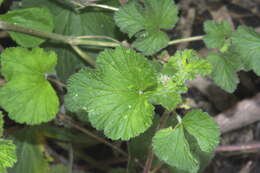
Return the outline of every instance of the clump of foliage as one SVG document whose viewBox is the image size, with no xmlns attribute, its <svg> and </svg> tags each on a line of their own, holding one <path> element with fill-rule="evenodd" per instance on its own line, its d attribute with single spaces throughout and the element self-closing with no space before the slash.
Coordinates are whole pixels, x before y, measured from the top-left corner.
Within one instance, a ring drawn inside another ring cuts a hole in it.
<svg viewBox="0 0 260 173">
<path fill-rule="evenodd" d="M 160 59 L 160 51 L 177 41 L 170 41 L 166 31 L 173 29 L 178 20 L 178 8 L 173 0 L 149 0 L 139 1 L 133 0 L 122 6 L 115 0 L 95 2 L 89 1 L 22 0 L 21 5 L 0 16 L 0 28 L 7 31 L 12 39 L 17 43 L 16 47 L 6 48 L 1 54 L 1 74 L 6 82 L 0 87 L 0 105 L 8 117 L 18 123 L 25 124 L 32 127 L 19 130 L 11 135 L 9 139 L 0 138 L 0 172 L 17 173 L 37 173 L 66 172 L 66 168 L 62 165 L 50 166 L 51 159 L 47 159 L 44 153 L 45 149 L 46 138 L 50 137 L 65 141 L 78 140 L 66 130 L 68 125 L 65 114 L 74 113 L 83 123 L 89 123 L 99 131 L 103 131 L 105 136 L 112 140 L 130 141 L 128 145 L 129 153 L 134 158 L 129 160 L 129 167 L 127 171 L 133 173 L 138 166 L 151 158 L 149 153 L 153 152 L 157 157 L 152 166 L 163 162 L 178 171 L 195 172 L 202 171 L 214 155 L 214 151 L 219 142 L 220 131 L 218 126 L 207 113 L 197 109 L 187 110 L 185 115 L 180 115 L 175 111 L 183 105 L 182 95 L 188 91 L 186 82 L 193 79 L 198 75 L 211 77 L 217 85 L 228 92 L 234 92 L 239 81 L 236 73 L 241 70 L 252 70 L 260 76 L 260 34 L 245 26 L 239 26 L 237 30 L 233 31 L 231 26 L 227 21 L 220 22 L 208 21 L 203 25 L 206 35 L 197 39 L 203 39 L 207 47 L 217 49 L 217 53 L 210 54 L 207 58 L 199 57 L 195 50 L 179 50 L 165 62 Z M 55 119 L 65 126 L 58 128 L 43 123 L 49 122 Z M 155 112 L 155 105 L 161 105 L 165 111 L 161 116 Z M 55 83 L 68 90 L 65 95 L 58 93 Z M 3 137 L 3 117 L 1 113 L 0 134 Z M 126 153 L 110 143 L 108 145 L 125 155 Z M 127 172 L 124 168 L 110 172 Z M 190 41 L 186 38 L 177 42 Z M 140 160 L 138 164 L 133 160 Z"/>
</svg>

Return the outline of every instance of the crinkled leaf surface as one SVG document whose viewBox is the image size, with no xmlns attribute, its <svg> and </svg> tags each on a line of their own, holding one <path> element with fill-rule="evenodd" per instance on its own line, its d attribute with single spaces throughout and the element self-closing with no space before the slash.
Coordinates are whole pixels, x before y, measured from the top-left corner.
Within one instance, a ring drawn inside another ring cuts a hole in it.
<svg viewBox="0 0 260 173">
<path fill-rule="evenodd" d="M 54 0 L 22 0 L 22 8 L 35 7 L 42 7 L 49 8 L 53 15 L 55 25 L 54 32 L 64 35 L 72 35 L 76 36 L 91 35 L 99 35 L 108 36 L 114 38 L 120 39 L 122 34 L 118 30 L 113 20 L 112 12 L 104 11 L 96 11 L 92 8 L 88 8 L 83 10 L 79 13 L 75 12 L 75 10 L 71 9 L 64 4 L 62 5 L 58 2 Z M 58 60 L 56 68 L 58 77 L 64 82 L 68 79 L 70 75 L 74 74 L 78 69 L 84 66 L 84 62 L 82 62 L 80 57 L 72 50 L 70 46 L 53 43 L 49 43 L 45 45 L 49 49 L 55 50 L 58 56 Z M 84 49 L 91 57 L 96 57 L 100 49 L 85 46 Z M 106 3 L 119 2 L 116 0 L 111 0 Z"/>
<path fill-rule="evenodd" d="M 220 134 L 219 126 L 217 124 L 206 112 L 202 112 L 201 110 L 192 110 L 186 114 L 182 121 L 183 123 L 184 128 L 187 130 L 190 135 L 194 136 L 198 143 L 202 151 L 207 152 L 211 152 L 215 149 L 219 142 L 219 138 Z"/>
<path fill-rule="evenodd" d="M 216 84 L 226 91 L 231 93 L 235 91 L 236 88 L 239 81 L 238 77 L 236 73 L 242 66 L 242 64 L 240 56 L 236 53 L 231 51 L 227 51 L 227 52 L 216 54 L 210 54 L 207 59 L 210 64 L 212 65 L 213 69 L 211 75 L 211 76 Z"/>
<path fill-rule="evenodd" d="M 260 33 L 258 33 L 251 28 L 244 26 L 240 26 L 237 30 L 233 35 L 232 38 L 232 42 L 236 50 L 242 57 L 243 62 L 246 69 L 249 70 L 254 70 L 254 72 L 258 75 L 260 75 Z"/>
<path fill-rule="evenodd" d="M 232 32 L 232 28 L 230 23 L 226 21 L 220 22 L 210 21 L 206 21 L 204 24 L 204 30 L 206 33 L 206 35 L 204 37 L 204 41 L 207 47 L 210 48 L 216 48 L 221 49 L 228 45 L 230 41 L 228 40 L 231 38 Z"/>
<path fill-rule="evenodd" d="M 203 112 L 199 110 L 194 110 L 189 112 L 188 112 L 182 120 L 174 129 L 170 127 L 170 128 L 163 129 L 157 132 L 153 139 L 152 143 L 155 154 L 162 160 L 168 164 L 174 167 L 178 170 L 182 170 L 190 172 L 196 172 L 203 169 L 206 165 L 204 163 L 209 161 L 212 157 L 214 149 L 218 145 L 220 132 L 218 126 L 214 121 L 208 114 Z"/>
<path fill-rule="evenodd" d="M 1 96 L 0 104 L 5 110 L 9 112 L 9 117 L 17 122 L 22 123 L 30 124 L 31 125 L 38 124 L 52 120 L 55 117 L 59 107 L 59 101 L 57 96 L 54 90 L 50 84 L 45 78 L 44 72 L 51 70 L 54 66 L 56 62 L 56 54 L 53 52 L 46 52 L 39 48 L 35 48 L 30 51 L 24 48 L 10 48 L 5 50 L 5 51 L 1 56 L 2 73 L 8 81 L 0 90 L 0 98 Z"/>
<path fill-rule="evenodd" d="M 190 171 L 191 170 L 198 170 L 199 164 L 198 160 L 192 155 L 189 144 L 185 137 L 183 125 L 179 125 L 172 129 L 171 127 L 164 129 L 161 130 L 156 133 L 153 139 L 153 151 L 155 152 L 156 156 L 160 158 L 161 160 L 174 167 L 176 167 L 182 170 Z"/>
<path fill-rule="evenodd" d="M 132 2 L 119 9 L 119 11 L 115 13 L 114 19 L 115 19 L 117 25 L 120 27 L 121 31 L 128 33 L 129 37 L 136 36 L 137 40 L 133 42 L 133 46 L 147 55 L 150 55 L 155 53 L 168 45 L 169 39 L 166 33 L 160 30 L 165 29 L 169 29 L 173 28 L 176 23 L 178 19 L 178 10 L 176 6 L 172 0 L 145 0 L 143 8 L 140 3 Z"/>
<path fill-rule="evenodd" d="M 160 104 L 169 110 L 175 108 L 181 101 L 181 93 L 187 92 L 187 88 L 185 85 L 185 81 L 194 79 L 198 75 L 208 75 L 211 71 L 211 65 L 205 60 L 198 57 L 195 51 L 191 50 L 186 50 L 182 51 L 177 51 L 175 55 L 170 58 L 167 64 L 165 64 L 163 68 L 162 73 L 158 75 L 158 84 L 156 92 L 155 91 L 149 99 L 154 103 Z"/>
<path fill-rule="evenodd" d="M 49 166 L 48 162 L 43 153 L 44 151 L 44 145 L 43 141 L 40 135 L 35 131 L 31 131 L 31 129 L 27 127 L 27 128 L 21 130 L 15 134 L 13 138 L 16 145 L 17 151 L 16 150 L 17 156 L 17 160 L 18 160 L 14 166 L 12 168 L 8 169 L 8 173 L 48 173 L 49 167 Z"/>
<path fill-rule="evenodd" d="M 13 166 L 17 159 L 16 158 L 16 148 L 12 141 L 10 140 L 6 140 L 0 139 L 0 169 L 4 170 L 4 168 L 11 167 Z"/>
<path fill-rule="evenodd" d="M 33 29 L 46 32 L 50 32 L 52 31 L 54 27 L 53 18 L 51 14 L 47 8 L 30 8 L 26 9 L 9 11 L 9 12 L 0 16 L 0 20 L 7 22 L 11 24 L 15 24 L 15 25 L 24 27 L 29 29 Z M 9 31 L 10 34 L 12 38 L 13 39 L 20 45 L 24 47 L 34 47 L 39 45 L 46 40 L 46 39 L 38 37 L 11 31 Z"/>
<path fill-rule="evenodd" d="M 147 97 L 146 90 L 148 90 L 156 84 L 155 71 L 145 58 L 141 55 L 130 49 L 120 47 L 115 50 L 106 50 L 99 55 L 97 61 L 97 70 L 87 69 L 81 71 L 71 77 L 68 83 L 68 94 L 67 99 L 71 104 L 67 105 L 75 110 L 80 109 L 87 110 L 89 114 L 89 119 L 94 127 L 104 130 L 106 136 L 112 139 L 121 139 L 126 140 L 136 136 L 145 131 L 152 124 L 153 110 L 153 106 L 147 102 Z"/>
<path fill-rule="evenodd" d="M 6 80 L 12 80 L 13 77 L 17 77 L 17 75 L 35 76 L 40 78 L 44 78 L 46 72 L 51 72 L 54 68 L 54 67 L 57 62 L 57 57 L 54 51 L 47 52 L 40 48 L 34 48 L 31 50 L 26 49 L 26 48 L 19 47 L 15 47 L 13 48 L 9 48 L 5 49 L 3 53 L 1 55 L 1 67 L 2 65 L 1 71 L 4 76 Z"/>
</svg>

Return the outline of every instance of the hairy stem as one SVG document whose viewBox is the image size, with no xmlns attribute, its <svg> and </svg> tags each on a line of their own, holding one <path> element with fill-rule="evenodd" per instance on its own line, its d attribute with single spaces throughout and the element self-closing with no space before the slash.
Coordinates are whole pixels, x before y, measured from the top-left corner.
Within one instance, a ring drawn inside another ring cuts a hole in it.
<svg viewBox="0 0 260 173">
<path fill-rule="evenodd" d="M 59 41 L 72 45 L 88 45 L 92 46 L 111 47 L 115 47 L 120 45 L 119 43 L 111 42 L 99 41 L 82 39 L 79 37 L 67 36 L 59 34 L 41 31 L 27 28 L 19 26 L 2 21 L 0 21 L 0 29 L 4 30 L 11 31 L 19 32 L 35 36 L 43 38 L 46 38 L 55 40 Z"/>
<path fill-rule="evenodd" d="M 204 36 L 194 36 L 192 37 L 191 37 L 180 39 L 173 40 L 168 43 L 168 45 L 172 45 L 181 43 L 185 42 L 189 42 L 194 41 L 202 40 Z"/>
<path fill-rule="evenodd" d="M 90 57 L 87 53 L 81 50 L 78 46 L 72 45 L 71 46 L 74 50 L 77 54 L 78 52 L 78 56 L 79 54 L 82 58 L 83 59 L 92 66 L 94 67 L 96 63 L 95 62 L 94 58 Z"/>
</svg>

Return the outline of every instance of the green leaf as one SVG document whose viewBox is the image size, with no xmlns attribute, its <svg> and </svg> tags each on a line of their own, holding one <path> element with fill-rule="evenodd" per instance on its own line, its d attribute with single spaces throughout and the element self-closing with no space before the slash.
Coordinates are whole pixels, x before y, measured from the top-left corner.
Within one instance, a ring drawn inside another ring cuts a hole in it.
<svg viewBox="0 0 260 173">
<path fill-rule="evenodd" d="M 48 9 L 44 8 L 27 8 L 29 9 L 16 10 L 10 11 L 4 15 L 0 15 L 0 20 L 7 22 L 11 24 L 15 24 L 15 25 L 24 27 L 29 29 L 33 29 L 46 32 L 50 32 L 52 31 L 54 27 L 53 20 L 52 16 Z M 24 47 L 35 47 L 39 45 L 46 40 L 46 39 L 33 36 L 12 31 L 9 31 L 10 34 L 12 38 L 13 39 L 20 45 Z"/>
<path fill-rule="evenodd" d="M 165 30 L 172 29 L 176 23 L 178 19 L 178 10 L 176 6 L 172 0 L 160 0 L 162 1 L 154 0 L 144 0 L 144 8 L 140 3 L 132 2 L 119 9 L 115 14 L 114 18 L 116 22 L 116 24 L 120 27 L 121 31 L 128 33 L 129 37 L 136 36 L 137 40 L 133 42 L 133 46 L 147 55 L 150 55 L 155 53 L 168 45 L 169 39 L 166 33 L 160 30 L 165 29 Z"/>
<path fill-rule="evenodd" d="M 236 50 L 242 57 L 243 62 L 246 69 L 248 70 L 252 70 L 258 75 L 260 75 L 260 33 L 255 32 L 252 28 L 249 28 L 245 26 L 240 26 L 237 30 L 233 35 L 232 38 L 232 42 Z"/>
<path fill-rule="evenodd" d="M 17 160 L 16 157 L 16 153 L 15 153 L 16 148 L 12 141 L 10 140 L 6 140 L 0 139 L 0 169 L 4 170 L 4 168 L 11 167 L 12 167 Z"/>
<path fill-rule="evenodd" d="M 47 173 L 49 169 L 49 166 L 48 162 L 43 153 L 44 149 L 44 144 L 40 142 L 42 142 L 40 137 L 35 134 L 38 132 L 33 131 L 32 133 L 31 129 L 30 129 L 26 128 L 28 129 L 23 129 L 15 134 L 14 139 L 14 141 L 16 145 L 17 151 L 16 150 L 17 155 L 17 159 L 18 161 L 13 167 L 8 170 L 8 173 Z"/>
<path fill-rule="evenodd" d="M 4 76 L 6 80 L 12 80 L 13 77 L 17 77 L 17 75 L 35 76 L 36 77 L 44 79 L 45 77 L 45 73 L 53 71 L 55 65 L 56 65 L 57 61 L 57 57 L 54 51 L 47 52 L 40 48 L 34 48 L 31 50 L 29 50 L 25 48 L 20 47 L 16 47 L 14 48 L 9 48 L 5 49 L 3 53 L 1 55 L 1 67 L 2 65 L 1 71 Z"/>
<path fill-rule="evenodd" d="M 0 0 L 0 6 L 2 4 L 4 0 Z"/>
<path fill-rule="evenodd" d="M 112 12 L 104 11 L 99 11 L 91 10 L 94 8 L 89 8 L 79 13 L 75 12 L 75 10 L 71 9 L 65 5 L 62 5 L 53 0 L 22 0 L 22 8 L 35 7 L 44 7 L 49 8 L 53 15 L 54 19 L 55 27 L 54 32 L 64 35 L 72 35 L 76 36 L 91 35 L 100 35 L 107 36 L 118 39 L 123 35 L 118 30 L 113 20 Z M 79 68 L 83 67 L 84 63 L 78 55 L 72 50 L 70 46 L 66 45 L 62 45 L 56 42 L 52 43 L 49 42 L 44 45 L 48 48 L 55 51 L 58 56 L 58 62 L 56 68 L 58 77 L 65 83 L 69 77 L 69 76 L 77 72 Z M 96 48 L 84 46 L 84 50 L 91 56 L 95 58 L 100 50 Z M 117 0 L 111 0 L 107 3 L 113 2 L 117 2 Z"/>
<path fill-rule="evenodd" d="M 213 69 L 211 75 L 211 76 L 216 84 L 226 91 L 230 93 L 234 92 L 239 82 L 239 79 L 236 73 L 242 66 L 242 64 L 240 56 L 236 53 L 232 51 L 228 51 L 224 53 L 214 54 L 210 54 L 207 59 L 210 64 L 212 65 Z"/>
<path fill-rule="evenodd" d="M 61 164 L 57 164 L 57 165 L 52 166 L 49 171 L 48 173 L 68 173 L 68 169 L 69 170 L 67 166 L 66 168 L 66 166 Z M 86 173 L 88 172 L 77 171 L 73 171 L 73 173 Z"/>
<path fill-rule="evenodd" d="M 207 152 L 213 152 L 219 142 L 220 131 L 218 126 L 216 122 L 205 112 L 203 112 L 200 110 L 192 110 L 186 114 L 182 121 L 184 127 L 188 132 L 190 135 L 194 136 L 198 143 L 202 151 Z"/>
<path fill-rule="evenodd" d="M 176 167 L 182 170 L 188 170 L 186 171 L 195 170 L 193 171 L 198 170 L 199 164 L 198 160 L 193 156 L 190 149 L 190 145 L 186 139 L 185 137 L 184 130 L 182 125 L 178 125 L 173 129 L 170 127 L 159 131 L 154 135 L 152 146 L 153 144 L 153 150 L 155 153 L 161 160 L 174 167 Z"/>
<path fill-rule="evenodd" d="M 1 57 L 2 69 L 2 73 L 8 81 L 0 90 L 0 104 L 5 110 L 9 112 L 9 117 L 19 123 L 24 123 L 32 125 L 41 123 L 49 121 L 53 119 L 58 111 L 59 107 L 59 101 L 55 91 L 50 84 L 45 78 L 44 72 L 46 72 L 52 69 L 56 62 L 56 54 L 53 52 L 44 52 L 43 49 L 37 48 L 32 49 L 31 51 L 24 48 L 10 48 L 5 50 Z"/>
<path fill-rule="evenodd" d="M 3 134 L 4 128 L 3 130 L 4 124 L 3 115 L 1 111 L 0 112 L 0 137 L 4 135 Z"/>
<path fill-rule="evenodd" d="M 185 85 L 186 80 L 190 80 L 194 79 L 198 75 L 208 75 L 211 71 L 211 65 L 205 60 L 198 57 L 195 51 L 191 50 L 186 50 L 182 51 L 177 51 L 175 55 L 170 58 L 167 64 L 164 65 L 162 72 L 158 76 L 158 83 L 156 91 L 150 96 L 150 101 L 156 104 L 160 104 L 166 108 L 166 109 L 171 110 L 177 106 L 181 101 L 181 94 L 186 92 L 187 88 Z"/>
<path fill-rule="evenodd" d="M 220 22 L 211 21 L 208 21 L 204 22 L 204 30 L 206 33 L 206 35 L 204 37 L 204 41 L 205 43 L 208 48 L 215 48 L 222 49 L 229 45 L 230 44 L 230 40 L 232 33 L 232 27 L 230 23 L 226 21 Z"/>
<path fill-rule="evenodd" d="M 182 120 L 179 120 L 179 124 L 176 125 L 174 129 L 170 127 L 170 128 L 163 129 L 157 132 L 153 139 L 152 143 L 155 154 L 163 161 L 179 170 L 191 172 L 195 172 L 202 171 L 205 167 L 205 163 L 208 163 L 212 157 L 215 149 L 219 142 L 219 137 L 220 133 L 218 125 L 214 121 L 208 114 L 199 110 L 194 110 L 187 113 Z"/>
<path fill-rule="evenodd" d="M 119 47 L 114 50 L 106 50 L 99 55 L 97 61 L 97 70 L 85 69 L 74 75 L 70 79 L 68 83 L 68 93 L 67 100 L 70 99 L 69 103 L 73 103 L 73 105 L 66 105 L 75 110 L 88 110 L 89 119 L 93 126 L 100 130 L 103 129 L 106 136 L 112 139 L 120 139 L 127 140 L 138 135 L 146 130 L 152 124 L 153 110 L 153 106 L 148 103 L 146 91 L 148 90 L 156 84 L 155 71 L 143 56 L 130 49 Z"/>
</svg>

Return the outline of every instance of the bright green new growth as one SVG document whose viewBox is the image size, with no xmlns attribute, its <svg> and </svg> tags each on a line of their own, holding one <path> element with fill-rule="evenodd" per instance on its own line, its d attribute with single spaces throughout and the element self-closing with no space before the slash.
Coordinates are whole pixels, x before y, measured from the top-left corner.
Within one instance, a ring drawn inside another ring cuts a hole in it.
<svg viewBox="0 0 260 173">
<path fill-rule="evenodd" d="M 50 32 L 52 31 L 54 27 L 52 15 L 51 14 L 47 8 L 30 8 L 26 9 L 9 11 L 9 12 L 0 16 L 0 20 L 7 22 L 11 24 L 14 24 L 18 26 L 22 26 L 27 28 L 29 29 L 33 29 L 41 31 Z M 13 39 L 20 45 L 24 47 L 34 47 L 39 45 L 46 40 L 46 39 L 28 35 L 26 34 L 18 33 L 20 32 L 9 31 L 10 34 L 12 38 Z"/>
<path fill-rule="evenodd" d="M 195 51 L 191 50 L 186 50 L 182 51 L 177 51 L 175 55 L 170 58 L 167 64 L 165 64 L 162 71 L 158 76 L 158 85 L 156 91 L 151 94 L 150 100 L 156 104 L 160 104 L 166 108 L 166 109 L 171 110 L 175 108 L 181 101 L 181 94 L 186 92 L 187 88 L 185 84 L 186 81 L 194 79 L 198 75 L 208 75 L 211 71 L 211 65 L 205 60 L 199 57 L 198 56 Z"/>
<path fill-rule="evenodd" d="M 211 155 L 215 148 L 218 144 L 220 132 L 218 126 L 210 116 L 206 113 L 199 110 L 192 110 L 194 111 L 188 112 L 179 124 L 174 128 L 169 127 L 169 128 L 158 131 L 155 135 L 152 142 L 153 150 L 158 157 L 162 160 L 168 164 L 181 170 L 192 172 L 196 172 L 200 169 L 200 165 L 203 164 L 198 151 L 202 153 L 207 156 L 211 156 Z M 190 139 L 194 138 L 194 140 Z"/>
<path fill-rule="evenodd" d="M 216 48 L 221 50 L 222 51 L 226 51 L 230 44 L 230 40 L 232 33 L 232 28 L 230 23 L 226 21 L 220 22 L 219 23 L 214 21 L 207 21 L 205 22 L 204 23 L 204 30 L 206 33 L 206 35 L 204 37 L 204 41 L 207 47 L 210 48 Z"/>
<path fill-rule="evenodd" d="M 45 52 L 43 49 L 37 48 L 32 49 L 31 51 L 24 48 L 10 48 L 6 49 L 1 55 L 1 62 L 2 70 L 1 72 L 5 78 L 8 82 L 0 89 L 0 104 L 5 110 L 9 112 L 9 117 L 17 122 L 22 123 L 30 124 L 31 125 L 38 124 L 52 120 L 56 115 L 58 111 L 59 107 L 59 101 L 55 91 L 50 84 L 46 79 L 46 72 L 52 71 L 57 60 L 56 54 L 53 52 Z"/>
<path fill-rule="evenodd" d="M 248 70 L 252 70 L 258 75 L 260 75 L 260 34 L 256 32 L 251 28 L 249 28 L 245 26 L 240 26 L 237 30 L 233 35 L 232 38 L 232 42 L 235 48 L 236 52 L 238 52 L 241 57 L 242 55 L 242 59 L 245 69 Z"/>
<path fill-rule="evenodd" d="M 147 55 L 151 55 L 155 53 L 168 45 L 169 39 L 166 33 L 161 30 L 165 30 L 172 29 L 176 23 L 178 19 L 178 10 L 176 6 L 172 0 L 144 0 L 144 9 L 139 3 L 133 2 L 128 4 L 122 8 L 120 8 L 118 12 L 116 12 L 114 17 L 116 24 L 120 27 L 121 31 L 128 33 L 129 37 L 135 36 L 137 39 L 133 42 L 133 46 Z"/>
<path fill-rule="evenodd" d="M 0 171 L 1 173 L 5 171 L 5 168 L 13 166 L 17 159 L 16 158 L 15 148 L 16 149 L 14 144 L 13 144 L 11 140 L 5 140 L 0 138 Z M 4 124 L 2 112 L 0 112 L 0 137 L 4 136 L 3 135 L 3 124 Z"/>
<path fill-rule="evenodd" d="M 12 141 L 10 140 L 6 140 L 0 139 L 0 170 L 4 170 L 4 168 L 11 167 L 13 166 L 17 159 L 16 158 L 16 148 Z"/>
<path fill-rule="evenodd" d="M 97 59 L 97 70 L 85 69 L 74 75 L 70 78 L 68 84 L 67 107 L 74 111 L 79 110 L 84 110 L 88 111 L 89 119 L 93 126 L 100 130 L 104 130 L 106 136 L 114 140 L 119 139 L 127 140 L 138 135 L 146 130 L 152 124 L 153 112 L 153 106 L 147 102 L 147 98 L 148 96 L 146 92 L 156 85 L 156 76 L 153 68 L 143 56 L 130 49 L 119 47 L 114 50 L 106 50 L 99 55 Z"/>
</svg>

